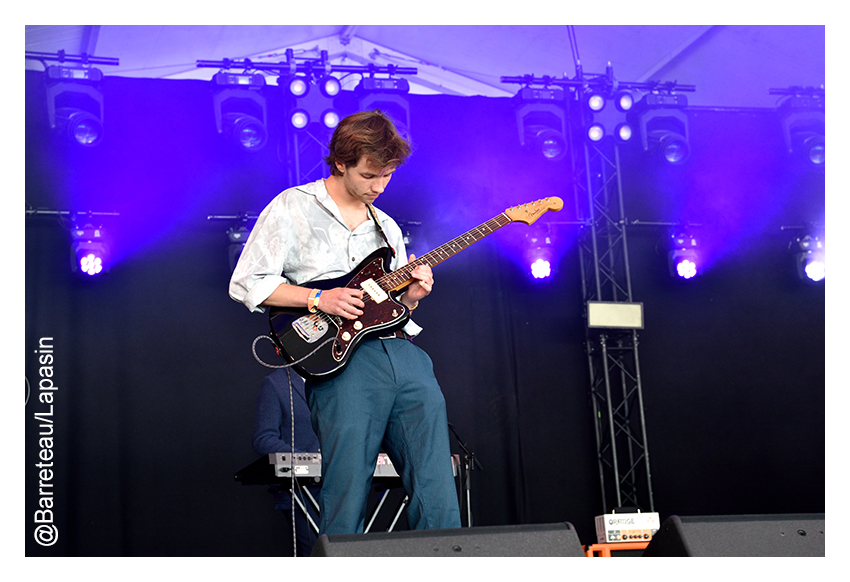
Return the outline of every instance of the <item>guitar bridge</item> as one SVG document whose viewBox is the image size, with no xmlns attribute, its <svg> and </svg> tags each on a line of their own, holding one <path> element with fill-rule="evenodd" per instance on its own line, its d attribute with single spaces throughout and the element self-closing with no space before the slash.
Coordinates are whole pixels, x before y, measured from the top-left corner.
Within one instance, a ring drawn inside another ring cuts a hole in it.
<svg viewBox="0 0 850 582">
<path fill-rule="evenodd" d="M 317 341 L 326 334 L 329 328 L 328 323 L 322 318 L 320 314 L 309 314 L 296 319 L 291 324 L 292 327 L 305 342 L 309 344 Z"/>
<path fill-rule="evenodd" d="M 372 279 L 362 281 L 360 285 L 364 292 L 366 292 L 377 305 L 388 299 L 389 295 Z"/>
</svg>

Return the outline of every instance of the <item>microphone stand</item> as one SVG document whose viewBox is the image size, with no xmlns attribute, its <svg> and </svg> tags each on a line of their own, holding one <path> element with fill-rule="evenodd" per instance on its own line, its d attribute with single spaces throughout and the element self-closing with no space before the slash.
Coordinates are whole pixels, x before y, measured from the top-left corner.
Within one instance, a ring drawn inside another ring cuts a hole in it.
<svg viewBox="0 0 850 582">
<path fill-rule="evenodd" d="M 465 454 L 463 468 L 463 477 L 462 488 L 466 506 L 467 520 L 467 527 L 472 527 L 471 494 L 471 472 L 476 466 L 479 470 L 483 470 L 483 467 L 475 457 L 475 455 L 463 441 L 454 426 L 448 422 L 448 427 L 454 435 L 457 441 L 459 446 Z"/>
</svg>

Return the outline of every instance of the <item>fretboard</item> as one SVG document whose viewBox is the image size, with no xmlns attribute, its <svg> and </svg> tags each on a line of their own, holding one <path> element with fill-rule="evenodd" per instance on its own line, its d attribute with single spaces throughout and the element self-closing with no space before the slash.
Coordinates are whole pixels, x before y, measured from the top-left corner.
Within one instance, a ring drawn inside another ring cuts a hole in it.
<svg viewBox="0 0 850 582">
<path fill-rule="evenodd" d="M 435 249 L 419 257 L 400 268 L 379 278 L 377 282 L 384 291 L 398 290 L 408 285 L 413 281 L 411 273 L 417 266 L 426 264 L 432 267 L 442 262 L 504 226 L 512 222 L 507 214 L 503 213 L 470 230 Z"/>
</svg>

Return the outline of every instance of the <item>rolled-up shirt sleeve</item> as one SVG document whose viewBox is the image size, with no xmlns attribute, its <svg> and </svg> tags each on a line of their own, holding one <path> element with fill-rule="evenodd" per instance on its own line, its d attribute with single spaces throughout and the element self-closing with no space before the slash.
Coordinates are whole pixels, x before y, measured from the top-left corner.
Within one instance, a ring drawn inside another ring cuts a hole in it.
<svg viewBox="0 0 850 582">
<path fill-rule="evenodd" d="M 288 232 L 286 225 L 282 224 L 283 216 L 277 209 L 281 201 L 277 200 L 265 208 L 260 215 L 245 245 L 232 275 L 229 288 L 229 294 L 231 298 L 244 304 L 251 312 L 264 312 L 265 308 L 260 304 L 267 299 L 281 283 L 290 283 L 281 273 L 290 242 L 285 240 Z"/>
</svg>

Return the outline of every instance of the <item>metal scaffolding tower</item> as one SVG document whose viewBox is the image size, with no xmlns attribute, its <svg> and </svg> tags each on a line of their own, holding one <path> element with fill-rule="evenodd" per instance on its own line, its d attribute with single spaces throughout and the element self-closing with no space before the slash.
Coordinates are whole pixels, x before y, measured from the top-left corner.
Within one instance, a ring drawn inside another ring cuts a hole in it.
<svg viewBox="0 0 850 582">
<path fill-rule="evenodd" d="M 583 147 L 573 148 L 573 171 L 578 218 L 585 223 L 579 246 L 586 325 L 586 353 L 589 366 L 598 463 L 604 514 L 618 507 L 633 507 L 646 511 L 655 512 L 643 404 L 639 359 L 637 327 L 611 325 L 595 328 L 588 317 L 588 306 L 594 303 L 604 305 L 637 306 L 642 311 L 642 305 L 633 303 L 629 265 L 627 223 L 624 213 L 618 144 L 610 139 L 593 145 L 583 140 Z"/>
<path fill-rule="evenodd" d="M 289 183 L 293 185 L 304 184 L 327 176 L 327 166 L 324 162 L 324 158 L 328 153 L 327 144 L 330 137 L 330 131 L 317 127 L 310 126 L 301 130 L 287 129 L 285 135 L 286 159 Z"/>
</svg>

